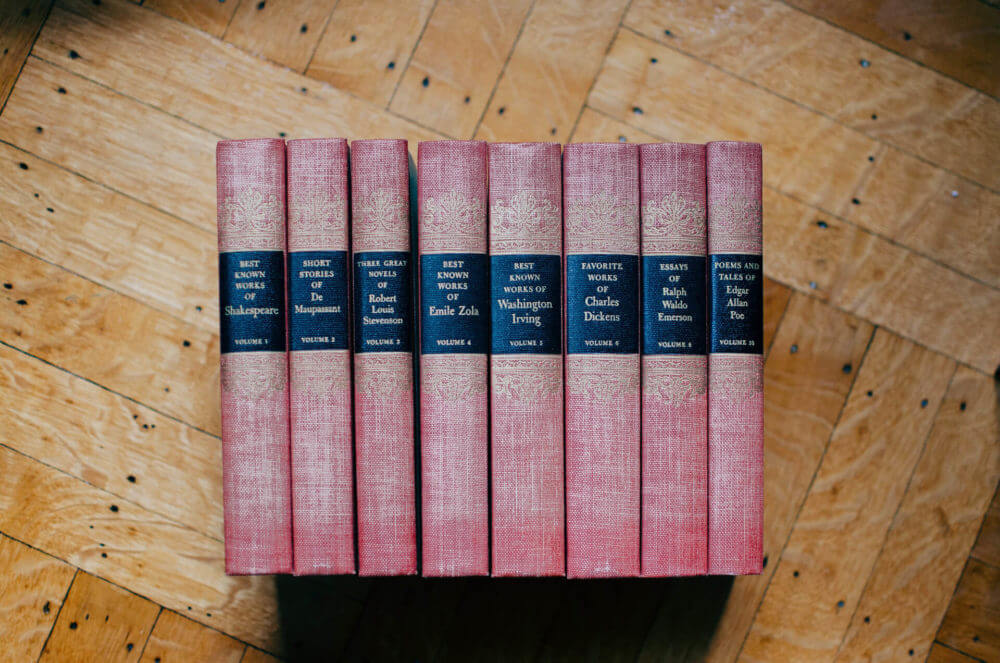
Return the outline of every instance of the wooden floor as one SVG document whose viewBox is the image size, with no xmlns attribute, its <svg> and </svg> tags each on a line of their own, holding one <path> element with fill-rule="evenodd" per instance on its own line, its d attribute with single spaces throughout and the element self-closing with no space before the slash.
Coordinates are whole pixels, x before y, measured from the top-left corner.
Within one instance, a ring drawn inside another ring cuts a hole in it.
<svg viewBox="0 0 1000 663">
<path fill-rule="evenodd" d="M 1000 359 L 1000 8 L 978 0 L 877 1 L 771 0 L 529 0 L 466 1 L 259 0 L 69 0 L 0 0 L 0 544 L 0 661 L 240 661 L 295 660 L 824 661 L 1000 661 L 1000 423 L 995 372 Z M 228 578 L 222 564 L 214 166 L 215 140 L 245 136 L 403 136 L 412 142 L 439 137 L 570 141 L 750 139 L 765 144 L 766 496 L 765 572 L 759 577 L 604 582 L 381 579 Z"/>
</svg>

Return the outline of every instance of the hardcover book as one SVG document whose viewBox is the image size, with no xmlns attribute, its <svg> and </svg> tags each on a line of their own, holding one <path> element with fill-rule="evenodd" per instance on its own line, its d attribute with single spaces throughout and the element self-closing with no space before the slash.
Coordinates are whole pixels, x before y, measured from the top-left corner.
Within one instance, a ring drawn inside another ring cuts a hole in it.
<svg viewBox="0 0 1000 663">
<path fill-rule="evenodd" d="M 557 143 L 498 143 L 489 145 L 489 230 L 491 313 L 492 328 L 490 368 L 491 388 L 492 508 L 492 573 L 497 576 L 537 576 L 564 575 L 564 461 L 561 252 L 562 245 L 561 150 Z"/>
<path fill-rule="evenodd" d="M 289 354 L 294 561 L 296 574 L 345 574 L 354 572 L 351 377 L 348 326 L 348 237 L 347 142 L 343 139 L 288 140 L 287 145 Z"/>
<path fill-rule="evenodd" d="M 760 144 L 736 142 L 712 142 L 706 147 L 710 308 L 708 423 L 709 455 L 709 574 L 756 574 L 762 571 L 763 509 L 763 358 L 762 293 L 762 152 Z"/>
<path fill-rule="evenodd" d="M 640 450 L 639 255 L 640 242 L 638 147 L 624 143 L 566 145 L 564 152 L 564 170 L 566 329 L 566 452 L 567 575 L 571 577 L 607 577 L 639 575 L 640 569 Z"/>
<path fill-rule="evenodd" d="M 289 449 L 288 370 L 286 350 L 285 253 L 285 143 L 276 139 L 220 141 L 217 145 L 217 199 L 220 299 L 220 367 L 224 521 L 226 572 L 232 575 L 290 573 L 293 563 Z"/>
<path fill-rule="evenodd" d="M 662 143 L 639 146 L 642 273 L 642 576 L 673 576 L 707 573 L 708 493 L 706 303 L 706 197 L 705 146 L 700 144 Z"/>
<path fill-rule="evenodd" d="M 420 285 L 420 412 L 423 575 L 430 576 L 486 575 L 489 571 L 488 510 L 488 427 L 487 354 L 489 347 L 489 287 L 487 253 L 487 144 L 480 141 L 436 141 L 420 143 L 418 152 L 418 237 Z"/>
<path fill-rule="evenodd" d="M 357 470 L 358 570 L 360 575 L 409 575 L 417 572 L 414 454 L 412 270 L 411 266 L 407 142 L 403 140 L 355 140 L 351 145 L 352 237 L 354 280 L 354 347 L 355 439 Z"/>
</svg>

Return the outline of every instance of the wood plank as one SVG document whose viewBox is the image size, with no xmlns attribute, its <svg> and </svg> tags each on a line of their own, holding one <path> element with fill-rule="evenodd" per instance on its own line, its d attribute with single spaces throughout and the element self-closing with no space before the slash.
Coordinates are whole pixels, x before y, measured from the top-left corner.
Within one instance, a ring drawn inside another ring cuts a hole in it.
<svg viewBox="0 0 1000 663">
<path fill-rule="evenodd" d="M 963 573 L 950 606 L 937 635 L 939 641 L 953 648 L 986 661 L 1000 661 L 1000 568 L 988 565 L 974 559 L 970 559 Z"/>
<path fill-rule="evenodd" d="M 931 648 L 930 653 L 925 663 L 976 663 L 977 660 L 953 649 L 949 648 L 938 643 L 934 643 Z"/>
<path fill-rule="evenodd" d="M 7 145 L 0 145 L 0 187 L 5 191 L 6 205 L 4 214 L 0 216 L 0 239 L 25 251 L 208 331 L 218 331 L 217 252 L 215 233 L 194 226 Z"/>
<path fill-rule="evenodd" d="M 26 65 L 11 97 L 8 108 L 0 118 L 0 139 L 140 200 L 156 208 L 196 223 L 203 229 L 214 231 L 214 214 L 205 214 L 215 200 L 215 172 L 214 145 L 218 136 L 67 72 L 47 62 L 31 57 Z M 91 53 L 81 44 L 82 53 Z"/>
<path fill-rule="evenodd" d="M 316 0 L 312 2 L 302 2 L 298 0 L 254 0 L 240 3 L 224 35 L 224 40 L 257 56 L 262 56 L 299 72 L 305 70 L 319 41 L 326 23 L 336 4 L 336 0 Z"/>
<path fill-rule="evenodd" d="M 853 314 L 878 324 L 991 374 L 1000 362 L 1000 342 L 993 331 L 1000 327 L 1000 296 L 996 291 L 829 214 L 825 215 L 766 185 L 764 192 L 765 226 L 765 275 L 818 297 Z M 676 136 L 655 136 L 586 109 L 573 140 L 615 140 L 622 135 L 633 141 L 676 139 Z"/>
<path fill-rule="evenodd" d="M 239 663 L 244 654 L 246 645 L 226 635 L 197 623 L 170 610 L 163 610 L 160 614 L 145 646 L 141 660 L 145 663 L 165 663 L 189 661 L 207 661 L 222 663 Z"/>
<path fill-rule="evenodd" d="M 956 373 L 944 399 L 931 434 L 839 652 L 836 660 L 892 661 L 910 656 L 926 658 L 953 594 L 1000 475 L 1000 420 L 993 379 L 963 366 Z"/>
<path fill-rule="evenodd" d="M 956 366 L 952 361 L 883 330 L 877 330 L 801 510 L 739 658 L 745 661 L 795 660 L 800 661 L 832 661 L 843 638 L 929 432 L 936 411 Z M 850 544 L 845 546 L 844 531 L 851 531 Z"/>
<path fill-rule="evenodd" d="M 391 136 L 409 139 L 415 151 L 415 141 L 433 138 L 437 135 L 368 102 L 313 79 L 259 59 L 184 24 L 122 0 L 102 0 L 100 6 L 86 0 L 61 0 L 60 6 L 54 8 L 36 44 L 34 53 L 45 59 L 59 62 L 61 66 L 223 137 L 264 136 L 312 137 L 343 136 L 358 138 Z M 60 58 L 67 48 L 85 49 L 96 55 L 67 61 Z M 208 143 L 201 149 L 211 154 Z"/>
<path fill-rule="evenodd" d="M 787 5 L 766 0 L 699 1 L 673 5 L 656 0 L 640 0 L 632 6 L 624 24 L 638 32 L 712 64 L 873 137 L 878 138 L 994 189 L 1000 187 L 1000 173 L 996 172 L 994 154 L 1000 146 L 1000 104 L 991 97 Z"/>
<path fill-rule="evenodd" d="M 983 525 L 971 554 L 975 559 L 1000 568 L 1000 489 L 995 494 L 986 515 Z"/>
<path fill-rule="evenodd" d="M 241 663 L 279 663 L 279 659 L 266 652 L 252 647 L 248 647 Z"/>
<path fill-rule="evenodd" d="M 627 4 L 624 0 L 603 0 L 599 2 L 584 0 L 539 0 L 534 6 L 507 64 L 477 131 L 477 138 L 493 141 L 530 141 L 547 140 L 564 142 L 570 134 Z"/>
<path fill-rule="evenodd" d="M 225 575 L 223 544 L 31 459 L 5 447 L 0 449 L 0 530 L 81 569 L 129 589 L 161 605 L 268 651 L 277 651 L 282 645 L 274 577 L 230 577 Z"/>
<path fill-rule="evenodd" d="M 0 290 L 0 340 L 129 398 L 153 406 L 160 412 L 215 435 L 219 435 L 218 336 L 169 316 L 5 245 L 0 243 L 0 282 L 11 285 Z"/>
<path fill-rule="evenodd" d="M 13 663 L 29 660 L 36 661 L 52 628 L 74 576 L 75 570 L 70 566 L 52 557 L 0 534 L 0 596 L 4 597 L 0 605 L 0 640 L 5 644 L 0 650 L 0 662 Z"/>
<path fill-rule="evenodd" d="M 639 129 L 672 140 L 701 141 L 724 138 L 763 142 L 765 183 L 801 201 L 901 241 L 916 235 L 914 247 L 972 277 L 996 284 L 1000 270 L 995 264 L 996 248 L 973 249 L 995 233 L 991 209 L 1000 206 L 998 195 L 947 173 L 895 150 L 884 156 L 881 144 L 828 118 L 642 36 L 622 30 L 614 44 L 588 101 L 591 106 Z M 969 225 L 953 223 L 957 212 L 971 216 Z M 940 256 L 934 241 L 950 235 Z M 912 223 L 933 222 L 928 229 L 914 230 Z M 958 191 L 958 198 L 942 201 L 940 195 Z M 969 214 L 971 205 L 978 211 Z"/>
<path fill-rule="evenodd" d="M 0 112 L 4 109 L 5 104 L 51 6 L 52 0 L 13 0 L 0 3 Z"/>
<path fill-rule="evenodd" d="M 467 0 L 438 0 L 390 105 L 393 111 L 422 125 L 454 138 L 471 138 L 531 5 L 531 0 L 495 0 L 489 3 L 471 2 Z"/>
<path fill-rule="evenodd" d="M 995 65 L 1000 56 L 1000 15 L 994 3 L 971 0 L 923 0 L 917 3 L 906 0 L 849 0 L 831 3 L 820 0 L 789 0 L 791 4 L 935 69 L 994 96 L 1000 95 L 1000 76 Z"/>
<path fill-rule="evenodd" d="M 763 298 L 764 324 L 763 345 L 765 349 L 765 358 L 769 351 L 776 332 L 785 312 L 792 293 L 791 289 L 765 276 L 763 283 Z"/>
<path fill-rule="evenodd" d="M 145 0 L 141 4 L 162 14 L 176 19 L 191 25 L 216 37 L 221 37 L 229 24 L 238 5 L 240 0 L 219 0 L 214 2 L 205 0 Z"/>
<path fill-rule="evenodd" d="M 337 4 L 306 72 L 308 76 L 321 80 L 381 106 L 387 106 L 428 19 L 434 4 L 433 0 L 417 0 L 401 3 L 390 0 L 342 0 Z"/>
<path fill-rule="evenodd" d="M 0 346 L 0 399 L 9 406 L 0 412 L 0 426 L 5 432 L 5 445 L 110 493 L 221 541 L 223 528 L 221 477 L 221 446 L 219 440 L 6 346 Z"/>
<path fill-rule="evenodd" d="M 837 421 L 873 333 L 871 325 L 843 313 L 815 299 L 797 293 L 792 296 L 766 362 L 764 377 L 765 399 L 765 529 L 764 538 L 765 566 L 761 576 L 743 576 L 735 579 L 719 616 L 682 632 L 675 620 L 676 607 L 665 604 L 647 638 L 640 660 L 646 662 L 662 660 L 678 638 L 689 642 L 699 652 L 691 654 L 691 659 L 714 661 L 731 661 L 735 659 L 766 589 Z"/>
<path fill-rule="evenodd" d="M 110 663 L 138 661 L 144 644 L 155 623 L 160 607 L 148 600 L 87 573 L 82 572 L 77 574 L 51 635 L 39 660 L 43 663 L 54 661 L 64 662 L 77 661 L 84 663 L 99 661 Z"/>
</svg>

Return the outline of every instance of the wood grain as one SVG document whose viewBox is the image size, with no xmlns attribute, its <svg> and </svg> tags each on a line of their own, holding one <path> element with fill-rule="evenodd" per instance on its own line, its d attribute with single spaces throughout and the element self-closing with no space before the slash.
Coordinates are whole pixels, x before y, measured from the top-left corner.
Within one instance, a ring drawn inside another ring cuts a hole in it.
<svg viewBox="0 0 1000 663">
<path fill-rule="evenodd" d="M 992 331 L 1000 327 L 1000 292 L 902 248 L 856 226 L 814 209 L 765 185 L 764 194 L 765 275 L 820 298 L 848 312 L 881 325 L 929 347 L 990 373 L 1000 361 L 1000 341 Z M 652 135 L 587 109 L 582 116 L 574 140 L 614 140 L 623 135 L 634 141 L 662 140 L 668 137 Z"/>
<path fill-rule="evenodd" d="M 960 272 L 981 279 L 956 246 L 973 247 L 994 233 L 989 208 L 1000 203 L 996 194 L 963 179 L 943 191 L 989 202 L 982 208 L 987 220 L 955 225 L 955 214 L 970 209 L 957 207 L 955 198 L 948 207 L 940 208 L 942 187 L 955 181 L 956 177 L 896 150 L 883 160 L 883 145 L 824 116 L 630 31 L 620 32 L 589 97 L 589 106 L 665 140 L 703 141 L 723 138 L 755 141 L 764 144 L 764 182 L 779 191 L 828 213 L 852 220 L 875 232 L 889 232 L 892 239 L 907 239 L 907 225 L 914 218 L 934 224 L 926 230 L 913 231 L 920 235 L 916 245 Z M 976 257 L 975 266 L 986 264 L 987 281 L 996 281 L 995 244 L 977 254 L 976 249 L 963 249 Z M 935 245 L 926 244 L 950 234 L 954 235 L 944 243 L 953 245 L 938 258 Z"/>
<path fill-rule="evenodd" d="M 232 638 L 199 624 L 170 610 L 164 610 L 160 614 L 145 646 L 141 661 L 145 663 L 182 663 L 186 661 L 201 661 L 217 663 L 239 663 L 247 646 Z"/>
<path fill-rule="evenodd" d="M 925 663 L 976 663 L 977 659 L 975 659 L 938 643 L 934 643 L 931 648 L 930 653 Z"/>
<path fill-rule="evenodd" d="M 68 0 L 52 11 L 34 52 L 45 59 L 56 59 L 70 43 L 102 53 L 100 58 L 81 58 L 60 63 L 68 69 L 223 137 L 262 136 L 312 137 L 345 136 L 356 138 L 393 136 L 416 141 L 437 135 L 391 114 L 370 103 L 279 66 L 269 64 L 179 22 L 121 0 L 103 0 L 98 7 L 87 0 Z"/>
<path fill-rule="evenodd" d="M 77 573 L 39 662 L 80 662 L 105 661 L 110 663 L 139 661 L 143 647 L 161 608 L 150 601 L 87 573 Z"/>
<path fill-rule="evenodd" d="M 336 5 L 336 0 L 315 0 L 309 3 L 298 0 L 249 0 L 240 3 L 224 35 L 225 40 L 252 54 L 261 56 L 300 72 L 305 70 L 319 41 L 328 18 Z"/>
<path fill-rule="evenodd" d="M 783 553 L 739 658 L 745 661 L 795 660 L 800 661 L 829 661 L 835 657 L 913 471 L 954 368 L 954 362 L 880 329 L 874 338 Z M 844 544 L 844 531 L 850 531 L 850 544 Z"/>
<path fill-rule="evenodd" d="M 764 313 L 763 320 L 764 327 L 763 340 L 763 346 L 765 350 L 765 358 L 769 351 L 777 329 L 786 311 L 792 292 L 789 288 L 769 278 L 765 278 L 763 282 L 763 309 Z"/>
<path fill-rule="evenodd" d="M 279 663 L 279 660 L 270 654 L 259 649 L 248 647 L 240 663 Z"/>
<path fill-rule="evenodd" d="M 567 140 L 578 117 L 590 86 L 599 69 L 626 5 L 623 0 L 604 0 L 597 2 L 578 0 L 539 0 L 535 4 L 499 81 L 495 92 L 476 133 L 477 138 L 494 141 L 526 141 L 542 139 L 561 142 Z"/>
<path fill-rule="evenodd" d="M 975 558 L 992 566 L 1000 567 L 1000 489 L 994 495 L 990 506 L 985 517 L 983 525 L 971 554 Z"/>
<path fill-rule="evenodd" d="M 0 535 L 0 597 L 4 598 L 0 604 L 0 640 L 4 643 L 0 650 L 0 663 L 15 663 L 28 660 L 36 661 L 52 628 L 74 576 L 75 571 L 71 566 L 8 537 Z"/>
<path fill-rule="evenodd" d="M 225 576 L 223 544 L 164 518 L 6 448 L 0 447 L 0 510 L 0 530 L 74 566 L 140 594 L 161 605 L 269 651 L 277 651 L 281 644 L 274 577 L 233 577 Z"/>
<path fill-rule="evenodd" d="M 625 24 L 643 34 L 735 74 L 785 98 L 812 108 L 839 122 L 946 167 L 994 189 L 1000 184 L 993 157 L 1000 146 L 1000 104 L 993 98 L 800 11 L 772 0 L 732 0 L 722 3 L 705 0 L 680 4 L 663 3 L 656 0 L 640 0 L 630 8 Z"/>
<path fill-rule="evenodd" d="M 791 4 L 944 73 L 994 96 L 1000 95 L 1000 79 L 995 64 L 1000 57 L 1000 13 L 994 3 L 975 0 L 923 0 L 916 2 L 905 0 L 849 0 L 831 3 L 820 0 L 789 0 Z"/>
<path fill-rule="evenodd" d="M 11 0 L 0 4 L 0 112 L 4 109 L 6 102 L 50 8 L 52 0 Z"/>
<path fill-rule="evenodd" d="M 929 438 L 842 645 L 836 660 L 894 661 L 909 656 L 926 657 L 958 582 L 964 560 L 968 557 L 1000 475 L 1000 419 L 993 379 L 961 366 L 952 380 Z"/>
<path fill-rule="evenodd" d="M 938 640 L 951 647 L 986 661 L 1000 660 L 1000 568 L 987 565 L 975 559 L 970 559 L 963 572 L 950 606 L 937 635 Z"/>
<path fill-rule="evenodd" d="M 471 138 L 531 5 L 531 0 L 492 0 L 488 3 L 465 0 L 438 0 L 390 106 L 393 111 L 452 138 Z"/>
<path fill-rule="evenodd" d="M 0 239 L 33 255 L 210 332 L 219 330 L 215 232 L 194 226 L 22 151 L 0 144 L 0 185 L 9 204 L 0 218 Z"/>
<path fill-rule="evenodd" d="M 735 659 L 778 562 L 802 503 L 838 420 L 846 398 L 873 334 L 873 327 L 816 300 L 797 293 L 792 296 L 765 364 L 765 520 L 764 551 L 767 562 L 761 575 L 736 578 L 717 622 L 711 625 L 692 644 L 698 651 L 691 658 L 712 661 L 731 661 Z M 677 638 L 691 638 L 691 633 L 681 633 L 671 618 L 671 608 L 663 608 L 647 638 L 640 660 L 650 662 L 658 659 L 660 652 Z"/>
<path fill-rule="evenodd" d="M 382 106 L 387 106 L 405 69 L 434 5 L 433 0 L 417 0 L 401 3 L 390 0 L 341 0 L 333 11 L 327 28 L 317 47 L 306 74 Z"/>
<path fill-rule="evenodd" d="M 0 426 L 5 432 L 5 442 L 8 447 L 84 481 L 93 486 L 191 528 L 211 538 L 222 540 L 221 446 L 219 440 L 82 379 L 5 346 L 0 346 L 0 399 L 9 406 L 0 413 Z"/>
<path fill-rule="evenodd" d="M 4 342 L 136 401 L 155 404 L 155 410 L 215 435 L 219 435 L 218 335 L 183 322 L 5 245 L 0 243 L 0 280 L 12 286 L 0 291 L 0 336 Z"/>
<path fill-rule="evenodd" d="M 219 0 L 214 2 L 203 0 L 144 0 L 141 4 L 148 8 L 191 25 L 216 37 L 221 37 L 229 24 L 240 0 Z"/>
</svg>

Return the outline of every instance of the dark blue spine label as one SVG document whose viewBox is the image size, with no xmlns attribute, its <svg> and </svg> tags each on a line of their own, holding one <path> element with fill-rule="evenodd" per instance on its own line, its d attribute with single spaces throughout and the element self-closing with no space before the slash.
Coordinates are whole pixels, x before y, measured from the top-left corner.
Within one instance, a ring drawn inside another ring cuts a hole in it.
<svg viewBox="0 0 1000 663">
<path fill-rule="evenodd" d="M 573 254 L 566 257 L 567 323 L 567 353 L 597 353 L 632 354 L 637 352 L 639 335 L 638 322 L 638 255 Z"/>
<path fill-rule="evenodd" d="M 761 256 L 745 254 L 715 254 L 710 257 L 710 278 L 711 296 L 710 331 L 711 342 L 710 353 L 730 353 L 763 354 L 763 316 L 762 263 Z"/>
<path fill-rule="evenodd" d="M 488 260 L 485 254 L 454 253 L 450 254 L 429 254 L 420 256 L 421 338 L 421 351 L 426 354 L 461 353 L 487 353 L 489 349 L 489 289 Z"/>
<path fill-rule="evenodd" d="M 409 252 L 390 251 L 357 253 L 354 257 L 354 323 L 356 352 L 412 352 L 412 342 L 411 265 Z"/>
<path fill-rule="evenodd" d="M 561 258 L 556 255 L 493 255 L 490 259 L 492 338 L 492 354 L 526 353 L 535 354 L 561 354 Z"/>
<path fill-rule="evenodd" d="M 288 253 L 288 284 L 290 315 L 289 327 L 290 347 L 291 351 L 312 350 L 337 350 L 348 349 L 348 294 L 347 251 L 303 251 Z"/>
<path fill-rule="evenodd" d="M 643 354 L 669 354 L 706 355 L 707 337 L 706 314 L 706 258 L 702 256 L 643 256 Z"/>
<path fill-rule="evenodd" d="M 219 253 L 221 353 L 260 351 L 282 351 L 286 350 L 284 275 L 284 251 L 248 251 Z"/>
</svg>

